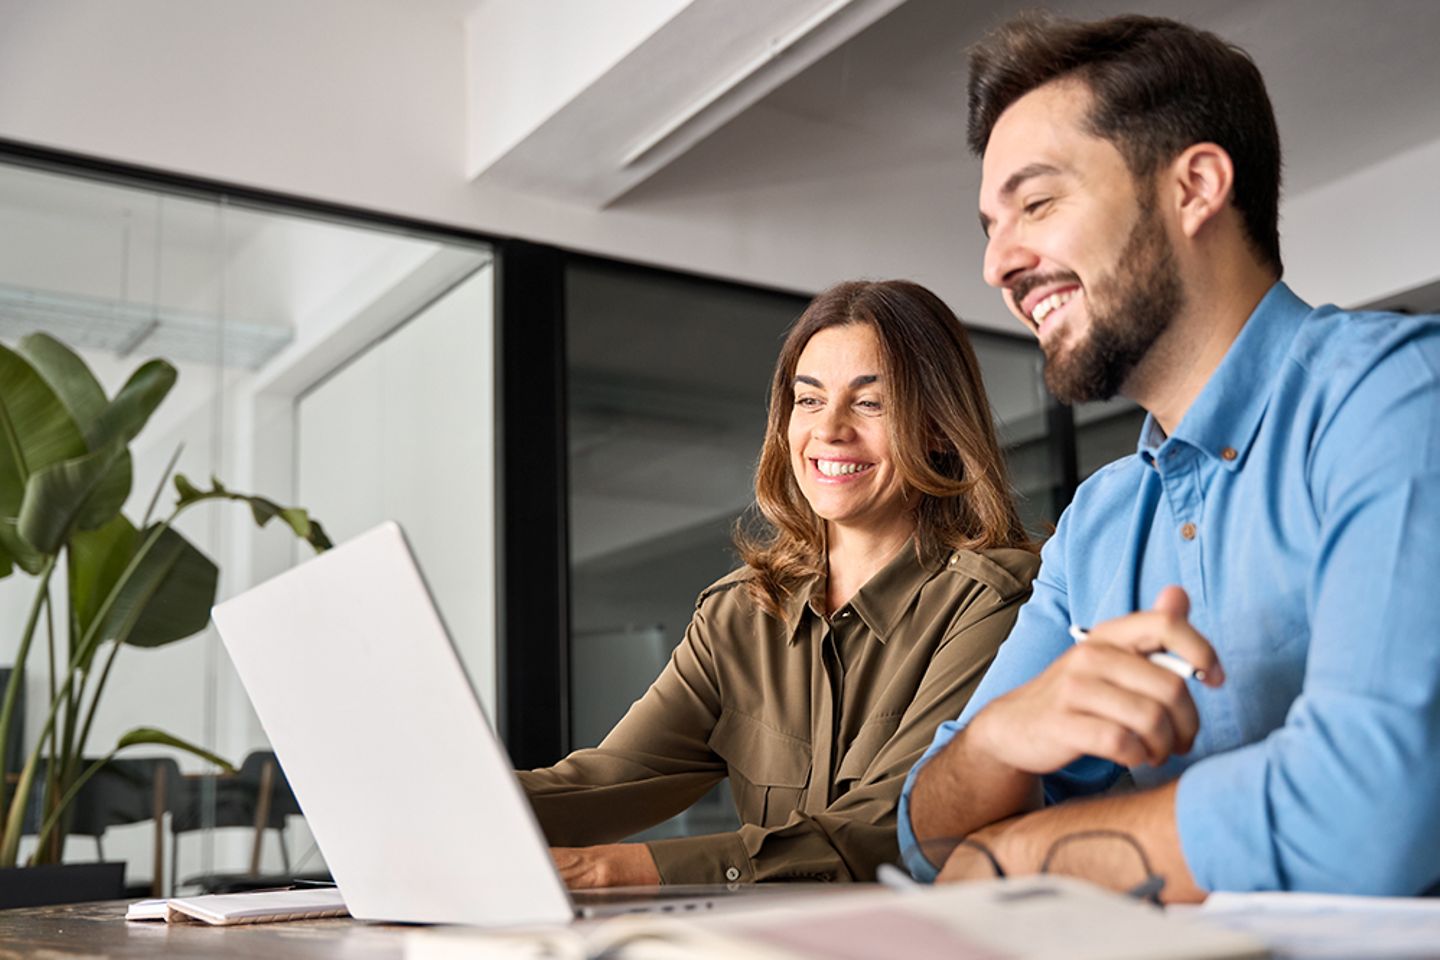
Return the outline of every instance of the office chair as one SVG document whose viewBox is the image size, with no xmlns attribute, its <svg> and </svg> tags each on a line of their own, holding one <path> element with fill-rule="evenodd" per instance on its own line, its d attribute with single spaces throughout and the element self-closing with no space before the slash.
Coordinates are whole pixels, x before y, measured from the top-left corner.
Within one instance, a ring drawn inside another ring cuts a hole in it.
<svg viewBox="0 0 1440 960">
<path fill-rule="evenodd" d="M 69 812 L 69 833 L 73 836 L 88 836 L 94 839 L 98 860 L 104 861 L 103 837 L 108 827 L 154 820 L 152 877 L 149 894 L 157 897 L 163 894 L 164 842 L 164 817 L 171 804 L 172 796 L 182 781 L 178 765 L 173 758 L 129 758 L 109 760 L 77 793 Z"/>
<path fill-rule="evenodd" d="M 198 885 L 204 893 L 228 892 L 289 882 L 290 859 L 286 837 L 287 817 L 302 813 L 272 751 L 256 751 L 247 756 L 236 774 L 186 779 L 172 807 L 171 828 L 172 837 L 171 863 L 172 895 L 178 883 L 179 835 L 210 827 L 251 827 L 254 831 L 248 872 L 240 873 L 217 872 L 186 878 L 184 885 Z M 285 874 L 283 878 L 265 878 L 260 873 L 264 834 L 267 829 L 276 830 Z"/>
</svg>

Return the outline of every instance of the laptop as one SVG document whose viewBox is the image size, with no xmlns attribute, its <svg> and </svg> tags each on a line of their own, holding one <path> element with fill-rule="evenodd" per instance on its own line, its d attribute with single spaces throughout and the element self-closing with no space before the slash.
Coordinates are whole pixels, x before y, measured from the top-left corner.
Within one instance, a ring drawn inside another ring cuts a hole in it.
<svg viewBox="0 0 1440 960">
<path fill-rule="evenodd" d="M 351 915 L 360 919 L 425 923 L 456 923 L 489 927 L 564 923 L 576 917 L 651 910 L 682 911 L 710 909 L 719 898 L 769 889 L 803 893 L 786 885 L 695 885 L 570 894 L 555 868 L 545 840 L 504 748 L 488 723 L 399 525 L 389 521 L 216 607 L 212 617 Z"/>
</svg>

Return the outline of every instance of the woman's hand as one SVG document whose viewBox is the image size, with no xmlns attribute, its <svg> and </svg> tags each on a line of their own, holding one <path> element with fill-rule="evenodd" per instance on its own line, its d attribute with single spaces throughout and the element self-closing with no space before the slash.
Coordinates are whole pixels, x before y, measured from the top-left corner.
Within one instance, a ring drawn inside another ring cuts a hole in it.
<svg viewBox="0 0 1440 960">
<path fill-rule="evenodd" d="M 661 882 L 656 866 L 647 846 L 642 843 L 622 843 L 580 847 L 552 847 L 550 852 L 560 875 L 570 889 L 582 889 L 621 886 L 656 885 Z"/>
</svg>

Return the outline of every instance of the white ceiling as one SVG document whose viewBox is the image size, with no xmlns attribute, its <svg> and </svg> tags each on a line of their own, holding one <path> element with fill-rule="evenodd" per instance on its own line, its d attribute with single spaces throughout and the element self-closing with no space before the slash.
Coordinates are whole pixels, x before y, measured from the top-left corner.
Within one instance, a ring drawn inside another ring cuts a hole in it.
<svg viewBox="0 0 1440 960">
<path fill-rule="evenodd" d="M 1440 135 L 1440 63 L 1433 46 L 1440 33 L 1440 4 L 1430 0 L 1388 0 L 1370 5 L 1338 0 L 1133 0 L 1127 3 L 1062 0 L 1046 4 L 1050 9 L 1083 17 L 1133 12 L 1175 17 L 1215 32 L 1249 51 L 1263 72 L 1274 102 L 1285 148 L 1287 189 L 1297 194 Z M 762 106 L 852 133 L 857 154 L 882 145 L 891 156 L 950 155 L 963 148 L 965 51 L 989 25 L 1034 3 L 961 3 L 954 0 L 912 0 L 772 95 Z"/>
<path fill-rule="evenodd" d="M 705 191 L 716 173 L 731 187 L 748 178 L 771 182 L 786 175 L 795 156 L 806 160 L 794 174 L 815 178 L 814 148 L 823 148 L 827 172 L 852 174 L 888 164 L 951 160 L 957 167 L 969 164 L 963 144 L 965 51 L 990 25 L 1034 3 L 1006 0 L 967 3 L 956 0 L 692 0 L 688 6 L 511 150 L 494 169 L 510 187 L 603 207 L 666 167 L 677 167 L 687 188 Z M 1389 0 L 1369 6 L 1344 0 L 1051 0 L 1050 9 L 1084 18 L 1131 11 L 1174 17 L 1211 30 L 1249 50 L 1268 80 L 1289 158 L 1287 187 L 1297 194 L 1440 135 L 1440 63 L 1429 47 L 1440 32 L 1440 4 L 1430 0 Z M 634 167 L 620 160 L 625 145 L 673 116 L 695 92 L 728 75 L 730 83 L 758 88 L 755 95 L 702 111 L 701 131 Z M 810 15 L 816 35 L 844 14 L 851 19 L 833 43 L 799 43 L 777 62 L 758 55 L 796 35 L 794 21 Z M 791 136 L 775 136 L 777 119 Z"/>
</svg>

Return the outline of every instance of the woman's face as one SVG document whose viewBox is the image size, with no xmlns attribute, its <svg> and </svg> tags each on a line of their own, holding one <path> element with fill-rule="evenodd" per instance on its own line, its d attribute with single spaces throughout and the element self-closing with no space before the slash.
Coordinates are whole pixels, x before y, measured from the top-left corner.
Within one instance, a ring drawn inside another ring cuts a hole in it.
<svg viewBox="0 0 1440 960">
<path fill-rule="evenodd" d="M 834 525 L 859 531 L 882 532 L 913 523 L 894 464 L 887 426 L 889 390 L 884 381 L 878 338 L 869 324 L 850 324 L 822 329 L 805 346 L 797 362 L 788 435 L 793 471 L 802 492 L 815 514 Z"/>
</svg>

